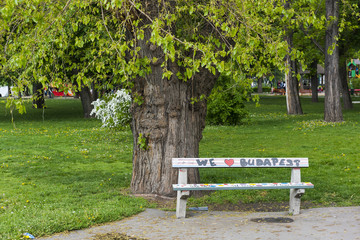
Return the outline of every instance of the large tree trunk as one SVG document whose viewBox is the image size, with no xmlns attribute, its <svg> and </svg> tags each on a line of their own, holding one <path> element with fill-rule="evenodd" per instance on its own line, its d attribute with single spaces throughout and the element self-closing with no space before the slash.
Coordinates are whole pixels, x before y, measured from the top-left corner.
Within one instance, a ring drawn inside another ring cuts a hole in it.
<svg viewBox="0 0 360 240">
<path fill-rule="evenodd" d="M 325 104 L 325 108 L 324 117 L 325 121 L 330 122 L 339 122 L 343 121 L 343 118 L 340 100 L 340 86 L 339 63 L 339 51 L 336 38 L 338 37 L 339 4 L 338 0 L 326 0 L 326 12 L 327 26 L 325 40 Z"/>
<path fill-rule="evenodd" d="M 79 91 L 82 104 L 84 116 L 84 118 L 89 118 L 94 117 L 90 114 L 93 108 L 93 105 L 91 104 L 93 100 L 93 98 L 89 87 L 85 86 L 82 86 L 80 92 Z"/>
<path fill-rule="evenodd" d="M 285 58 L 285 62 L 286 68 L 288 71 L 285 75 L 286 93 L 287 113 L 293 115 L 298 115 L 303 114 L 299 95 L 298 82 L 296 75 L 297 70 L 296 66 L 296 62 L 293 60 L 291 60 L 291 56 L 288 54 Z M 287 33 L 286 40 L 290 49 L 289 50 L 290 53 L 293 45 L 293 33 L 292 31 L 287 29 Z"/>
<path fill-rule="evenodd" d="M 133 98 L 137 95 L 142 97 L 143 101 L 140 105 L 133 101 L 131 110 L 132 114 L 133 150 L 133 170 L 131 186 L 132 192 L 138 194 L 157 194 L 167 196 L 174 196 L 175 193 L 172 188 L 172 184 L 177 183 L 177 170 L 173 169 L 171 161 L 173 157 L 198 157 L 199 151 L 199 143 L 202 137 L 202 131 L 205 127 L 206 105 L 206 101 L 202 100 L 192 104 L 192 98 L 199 98 L 202 94 L 209 95 L 215 83 L 217 77 L 204 69 L 194 76 L 194 79 L 185 82 L 177 78 L 176 73 L 182 70 L 175 63 L 169 62 L 167 68 L 173 72 L 172 76 L 169 80 L 162 78 L 163 70 L 160 62 L 151 64 L 152 72 L 148 74 L 143 78 L 136 79 L 132 92 Z M 160 48 L 153 45 L 148 42 L 151 32 L 147 29 L 144 40 L 137 42 L 141 48 L 140 57 L 144 57 L 161 59 L 163 53 Z M 191 169 L 188 176 L 188 183 L 199 183 L 199 174 L 197 169 Z"/>
<path fill-rule="evenodd" d="M 33 83 L 33 108 L 39 108 L 41 109 L 45 107 L 44 91 L 42 83 L 36 82 L 37 83 Z"/>
<path fill-rule="evenodd" d="M 318 86 L 317 69 L 317 61 L 313 61 L 311 64 L 310 69 L 311 74 L 310 78 L 311 84 L 312 98 L 312 102 L 318 102 Z"/>
<path fill-rule="evenodd" d="M 347 78 L 347 72 L 346 61 L 341 61 L 341 63 L 339 67 L 339 73 L 341 85 L 342 95 L 344 109 L 346 109 L 348 110 L 353 108 L 353 106 L 350 94 L 349 89 Z"/>
</svg>

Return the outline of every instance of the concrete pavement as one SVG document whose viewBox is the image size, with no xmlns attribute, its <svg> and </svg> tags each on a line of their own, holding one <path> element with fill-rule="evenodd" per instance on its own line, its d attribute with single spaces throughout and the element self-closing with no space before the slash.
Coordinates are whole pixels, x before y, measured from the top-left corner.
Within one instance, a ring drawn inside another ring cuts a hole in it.
<svg viewBox="0 0 360 240">
<path fill-rule="evenodd" d="M 69 233 L 59 234 L 45 238 L 39 238 L 42 240 L 78 240 L 93 239 L 97 234 L 116 233 L 126 233 L 127 235 L 155 240 L 158 239 L 197 239 L 247 239 L 287 239 L 336 240 L 360 240 L 360 207 L 339 207 L 335 208 L 315 208 L 302 210 L 300 215 L 290 216 L 285 212 L 232 212 L 202 211 L 200 212 L 188 211 L 189 218 L 183 219 L 176 219 L 175 212 L 162 211 L 157 209 L 149 209 L 135 216 L 115 222 L 82 230 L 73 231 Z"/>
</svg>

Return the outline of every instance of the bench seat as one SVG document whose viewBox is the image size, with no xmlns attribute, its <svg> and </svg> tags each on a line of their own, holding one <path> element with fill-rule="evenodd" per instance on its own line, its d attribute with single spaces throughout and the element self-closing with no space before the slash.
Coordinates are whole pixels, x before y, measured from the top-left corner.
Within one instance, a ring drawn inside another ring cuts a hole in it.
<svg viewBox="0 0 360 240">
<path fill-rule="evenodd" d="M 173 184 L 173 188 L 175 191 L 204 190 L 236 190 L 259 189 L 297 189 L 314 188 L 313 184 L 309 182 L 301 182 L 299 183 L 244 183 L 222 184 Z"/>
</svg>

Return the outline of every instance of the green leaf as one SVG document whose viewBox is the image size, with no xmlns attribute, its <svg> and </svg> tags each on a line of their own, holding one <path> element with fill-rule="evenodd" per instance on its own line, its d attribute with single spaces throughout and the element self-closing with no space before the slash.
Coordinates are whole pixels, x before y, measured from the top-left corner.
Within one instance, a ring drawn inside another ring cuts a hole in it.
<svg viewBox="0 0 360 240">
<path fill-rule="evenodd" d="M 186 74 L 188 79 L 189 79 L 192 77 L 192 73 L 193 74 L 191 69 L 187 68 L 186 69 Z"/>
<path fill-rule="evenodd" d="M 83 22 L 85 25 L 89 25 L 88 24 L 90 21 L 90 17 L 91 16 L 87 15 L 83 18 Z"/>
<path fill-rule="evenodd" d="M 169 81 L 170 79 L 173 74 L 171 71 L 166 71 L 164 72 L 162 77 L 165 78 L 167 78 Z"/>
</svg>

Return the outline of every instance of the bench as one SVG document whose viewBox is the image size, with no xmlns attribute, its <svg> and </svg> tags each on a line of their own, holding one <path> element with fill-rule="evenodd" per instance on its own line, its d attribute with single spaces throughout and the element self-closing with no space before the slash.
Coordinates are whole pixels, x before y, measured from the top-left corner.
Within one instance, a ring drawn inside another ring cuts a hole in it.
<svg viewBox="0 0 360 240">
<path fill-rule="evenodd" d="M 282 89 L 275 88 L 274 87 L 273 92 L 276 96 L 277 93 L 281 95 L 285 95 L 286 93 L 285 89 L 281 88 Z"/>
<path fill-rule="evenodd" d="M 311 95 L 312 94 L 312 90 L 310 89 L 300 89 L 299 91 L 300 95 L 305 95 L 303 94 L 309 95 L 310 94 Z"/>
<path fill-rule="evenodd" d="M 190 191 L 205 190 L 228 190 L 275 189 L 290 189 L 290 204 L 289 213 L 295 215 L 300 213 L 300 199 L 305 192 L 305 188 L 314 188 L 313 184 L 309 182 L 301 182 L 301 176 L 300 169 L 303 168 L 309 167 L 308 158 L 172 158 L 172 168 L 179 168 L 178 175 L 178 184 L 173 184 L 173 190 L 177 192 L 177 199 L 176 214 L 177 218 L 185 218 L 186 214 L 186 209 L 187 199 L 190 195 Z M 187 168 L 291 168 L 291 180 L 287 183 L 236 183 L 228 184 L 224 183 L 220 184 L 187 184 Z"/>
</svg>

